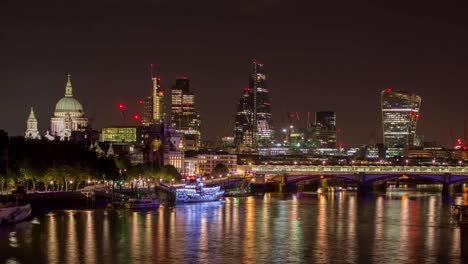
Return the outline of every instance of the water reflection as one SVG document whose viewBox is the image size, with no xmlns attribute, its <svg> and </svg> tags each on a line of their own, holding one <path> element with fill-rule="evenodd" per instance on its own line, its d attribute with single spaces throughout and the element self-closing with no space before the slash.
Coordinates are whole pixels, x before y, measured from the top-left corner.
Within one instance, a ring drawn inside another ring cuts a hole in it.
<svg viewBox="0 0 468 264">
<path fill-rule="evenodd" d="M 67 222 L 65 226 L 67 227 L 66 236 L 66 262 L 69 263 L 79 263 L 79 256 L 77 240 L 76 223 L 76 221 L 74 217 L 75 212 L 73 211 L 68 211 L 67 216 Z"/>
<path fill-rule="evenodd" d="M 46 256 L 48 257 L 47 262 L 50 263 L 58 263 L 58 252 L 57 231 L 57 226 L 56 219 L 54 214 L 49 214 L 45 216 L 48 218 L 48 229 L 47 231 L 48 237 L 46 245 L 48 246 L 48 250 Z"/>
<path fill-rule="evenodd" d="M 308 195 L 282 194 L 268 194 L 263 197 L 229 198 L 225 202 L 183 205 L 146 212 L 117 210 L 58 211 L 39 218 L 39 224 L 25 223 L 26 227 L 0 227 L 0 263 L 13 259 L 21 263 L 39 262 L 56 263 L 152 263 L 156 262 L 167 263 L 325 263 L 330 262 L 373 263 L 463 263 L 461 256 L 467 251 L 468 233 L 450 223 L 449 210 L 450 203 L 444 203 L 440 195 L 423 196 L 399 195 L 362 198 L 351 194 Z"/>
</svg>

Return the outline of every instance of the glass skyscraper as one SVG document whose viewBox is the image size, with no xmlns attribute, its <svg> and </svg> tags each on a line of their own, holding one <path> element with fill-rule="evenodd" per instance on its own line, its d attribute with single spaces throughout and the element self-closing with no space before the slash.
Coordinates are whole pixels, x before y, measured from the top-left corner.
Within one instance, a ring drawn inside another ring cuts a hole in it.
<svg viewBox="0 0 468 264">
<path fill-rule="evenodd" d="M 195 96 L 190 89 L 190 83 L 187 77 L 176 78 L 176 83 L 171 92 L 171 109 L 172 125 L 176 130 L 179 133 L 183 135 L 183 140 L 185 148 L 184 150 L 198 150 L 201 146 L 201 120 L 199 115 L 195 111 Z"/>
<path fill-rule="evenodd" d="M 273 133 L 273 126 L 271 110 L 271 103 L 269 99 L 269 92 L 266 86 L 266 77 L 263 64 L 254 61 L 252 64 L 253 67 L 251 75 L 249 79 L 249 87 L 245 89 L 240 99 L 236 115 L 235 142 L 237 146 L 241 145 L 250 149 L 253 150 L 260 146 L 270 146 L 274 136 Z"/>
<path fill-rule="evenodd" d="M 320 127 L 318 134 L 319 143 L 320 148 L 333 149 L 337 149 L 337 141 L 336 120 L 336 116 L 335 112 L 331 111 L 320 111 L 316 112 L 315 121 L 316 126 Z"/>
<path fill-rule="evenodd" d="M 401 91 L 393 91 L 390 87 L 381 92 L 382 125 L 383 127 L 383 139 L 384 143 L 389 149 L 394 148 L 402 149 L 407 146 L 413 146 L 415 138 L 417 124 L 421 102 L 421 97 L 417 95 L 408 93 Z M 388 156 L 395 156 L 391 154 Z"/>
</svg>

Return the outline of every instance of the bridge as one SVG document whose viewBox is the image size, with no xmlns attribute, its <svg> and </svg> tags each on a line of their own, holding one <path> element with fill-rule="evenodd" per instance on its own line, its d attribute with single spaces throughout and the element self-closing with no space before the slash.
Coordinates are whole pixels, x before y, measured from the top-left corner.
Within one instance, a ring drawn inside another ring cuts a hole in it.
<svg viewBox="0 0 468 264">
<path fill-rule="evenodd" d="M 443 184 L 443 193 L 448 194 L 450 185 L 457 183 L 468 181 L 468 167 L 462 166 L 401 166 L 383 165 L 379 166 L 373 165 L 340 166 L 334 165 L 327 166 L 327 165 L 318 166 L 312 165 L 252 165 L 249 169 L 256 174 L 265 175 L 266 181 L 277 181 L 284 187 L 288 187 L 304 181 L 317 180 L 324 178 L 333 178 L 347 180 L 355 182 L 359 184 L 360 189 L 369 189 L 374 182 L 394 179 L 406 176 L 418 179 L 428 180 Z"/>
</svg>

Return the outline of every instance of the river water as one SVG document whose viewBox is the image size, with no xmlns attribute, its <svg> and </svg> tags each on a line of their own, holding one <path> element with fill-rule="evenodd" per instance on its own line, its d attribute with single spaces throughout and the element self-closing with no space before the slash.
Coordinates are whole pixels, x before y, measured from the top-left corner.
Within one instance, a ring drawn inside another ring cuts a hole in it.
<svg viewBox="0 0 468 264">
<path fill-rule="evenodd" d="M 354 194 L 342 194 L 322 195 L 302 193 L 298 194 L 266 194 L 262 197 L 228 198 L 222 202 L 180 205 L 173 208 L 162 207 L 155 211 L 110 210 L 103 209 L 87 210 L 63 210 L 53 211 L 17 225 L 0 227 L 0 263 L 467 263 L 468 247 L 468 229 L 458 227 L 450 222 L 450 201 L 446 201 L 438 194 L 379 195 L 367 197 L 361 197 Z M 468 202 L 468 197 L 457 197 L 458 202 Z"/>
</svg>

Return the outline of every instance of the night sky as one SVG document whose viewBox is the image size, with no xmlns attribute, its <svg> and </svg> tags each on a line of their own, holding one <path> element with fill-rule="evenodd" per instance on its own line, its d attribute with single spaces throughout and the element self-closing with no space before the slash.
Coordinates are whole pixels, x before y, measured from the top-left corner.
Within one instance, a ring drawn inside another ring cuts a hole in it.
<svg viewBox="0 0 468 264">
<path fill-rule="evenodd" d="M 64 95 L 65 73 L 71 72 L 75 96 L 83 105 L 88 117 L 95 118 L 94 127 L 120 124 L 122 120 L 116 106 L 121 101 L 129 104 L 129 112 L 139 112 L 138 100 L 150 92 L 148 65 L 154 62 L 168 92 L 177 76 L 188 76 L 197 101 L 196 107 L 202 118 L 204 139 L 215 139 L 232 134 L 234 117 L 239 97 L 247 84 L 253 58 L 264 63 L 272 102 L 274 123 L 278 131 L 286 122 L 286 111 L 299 112 L 305 117 L 307 111 L 334 110 L 337 114 L 337 126 L 343 130 L 341 137 L 345 147 L 381 141 L 380 91 L 388 87 L 415 92 L 422 97 L 422 109 L 418 132 L 424 135 L 426 140 L 436 140 L 446 145 L 450 143 L 449 129 L 453 128 L 456 136 L 463 137 L 463 122 L 467 119 L 468 75 L 468 8 L 439 1 L 386 1 L 382 4 L 357 1 L 326 1 L 240 0 L 236 1 L 120 0 L 94 1 L 43 0 L 39 1 L 1 0 L 0 8 L 0 128 L 8 131 L 11 136 L 23 133 L 30 106 L 34 107 L 42 134 L 47 130 L 56 102 Z"/>
</svg>

